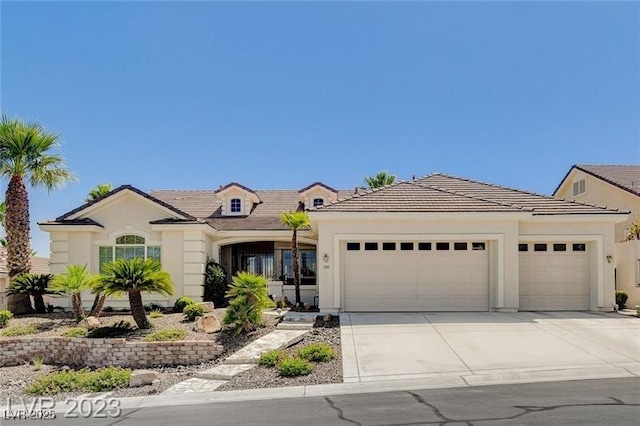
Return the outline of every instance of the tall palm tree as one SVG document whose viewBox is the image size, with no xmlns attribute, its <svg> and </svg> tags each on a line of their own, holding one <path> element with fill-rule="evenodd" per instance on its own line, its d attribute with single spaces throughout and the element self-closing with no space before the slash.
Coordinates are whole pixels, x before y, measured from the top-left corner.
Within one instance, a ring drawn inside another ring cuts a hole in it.
<svg viewBox="0 0 640 426">
<path fill-rule="evenodd" d="M 369 189 L 374 189 L 382 187 L 388 185 L 393 184 L 396 180 L 396 176 L 389 173 L 385 171 L 382 171 L 374 176 L 368 176 L 364 178 L 364 180 Z"/>
<path fill-rule="evenodd" d="M 67 168 L 61 155 L 52 152 L 58 145 L 58 135 L 47 130 L 41 125 L 35 122 L 28 123 L 2 115 L 0 119 L 0 178 L 5 178 L 9 180 L 5 196 L 6 207 L 5 226 L 7 242 L 7 260 L 10 278 L 29 272 L 30 255 L 29 200 L 26 186 L 27 182 L 33 187 L 42 187 L 51 190 L 75 178 Z M 31 312 L 31 303 L 28 295 L 10 295 L 8 299 L 8 309 L 18 314 Z"/>
<path fill-rule="evenodd" d="M 294 212 L 283 212 L 280 217 L 282 223 L 293 231 L 292 234 L 291 248 L 292 252 L 292 267 L 294 274 L 294 280 L 296 304 L 299 307 L 301 303 L 300 284 L 299 253 L 297 238 L 297 232 L 302 228 L 308 227 L 310 224 L 309 218 L 306 212 L 302 211 L 298 211 Z"/>
<path fill-rule="evenodd" d="M 61 294 L 57 291 L 53 290 L 50 286 L 54 277 L 52 274 L 24 274 L 14 277 L 14 278 L 9 285 L 7 293 L 10 294 L 26 294 L 33 297 L 35 309 L 36 313 L 46 313 L 46 307 L 43 296 L 48 294 L 51 295 L 56 295 Z"/>
<path fill-rule="evenodd" d="M 173 285 L 170 275 L 166 272 L 161 270 L 161 265 L 157 260 L 151 259 L 144 260 L 140 258 L 128 259 L 119 259 L 104 266 L 103 273 L 95 289 L 108 296 L 128 294 L 132 316 L 139 329 L 150 328 L 150 323 L 146 315 L 142 300 L 141 292 L 152 292 L 171 297 L 173 293 Z"/>
<path fill-rule="evenodd" d="M 84 202 L 89 202 L 94 200 L 110 192 L 113 188 L 111 183 L 107 183 L 103 184 L 99 184 L 90 190 Z"/>
<path fill-rule="evenodd" d="M 84 311 L 82 303 L 81 293 L 86 290 L 93 289 L 96 285 L 98 277 L 90 273 L 85 265 L 72 264 L 67 266 L 66 273 L 58 275 L 53 279 L 52 288 L 56 291 L 63 293 L 70 294 L 72 301 L 72 309 L 75 320 L 80 321 L 84 316 Z"/>
</svg>

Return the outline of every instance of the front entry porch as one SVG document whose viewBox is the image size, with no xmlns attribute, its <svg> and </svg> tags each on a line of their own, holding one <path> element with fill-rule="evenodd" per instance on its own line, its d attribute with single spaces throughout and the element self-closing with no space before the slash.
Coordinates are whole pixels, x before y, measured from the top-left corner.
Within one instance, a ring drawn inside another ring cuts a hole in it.
<svg viewBox="0 0 640 426">
<path fill-rule="evenodd" d="M 282 298 L 286 296 L 291 303 L 295 303 L 295 292 L 292 263 L 291 246 L 290 242 L 276 241 L 259 241 L 257 242 L 246 242 L 222 246 L 220 250 L 220 263 L 227 272 L 227 278 L 229 282 L 236 273 L 243 271 L 264 276 L 268 279 L 269 293 L 277 298 Z M 302 302 L 311 305 L 317 305 L 317 265 L 316 246 L 308 244 L 299 244 L 301 287 L 301 294 Z"/>
</svg>

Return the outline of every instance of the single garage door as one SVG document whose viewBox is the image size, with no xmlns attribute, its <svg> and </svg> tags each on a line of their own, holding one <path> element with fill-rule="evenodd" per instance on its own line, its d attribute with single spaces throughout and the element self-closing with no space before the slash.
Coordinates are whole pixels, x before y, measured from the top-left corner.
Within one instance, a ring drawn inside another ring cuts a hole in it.
<svg viewBox="0 0 640 426">
<path fill-rule="evenodd" d="M 489 257 L 486 242 L 480 241 L 438 241 L 389 241 L 383 242 L 361 241 L 346 242 L 343 248 L 344 274 L 344 308 L 348 311 L 487 311 L 489 306 Z"/>
<path fill-rule="evenodd" d="M 562 243 L 523 243 L 519 244 L 520 290 L 520 310 L 589 310 L 589 256 L 587 243 L 560 242 Z"/>
</svg>

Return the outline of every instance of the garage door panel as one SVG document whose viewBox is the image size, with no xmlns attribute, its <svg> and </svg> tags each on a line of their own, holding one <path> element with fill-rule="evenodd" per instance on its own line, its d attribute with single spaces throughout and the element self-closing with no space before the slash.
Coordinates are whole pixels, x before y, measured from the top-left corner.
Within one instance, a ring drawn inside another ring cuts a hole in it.
<svg viewBox="0 0 640 426">
<path fill-rule="evenodd" d="M 590 301 L 589 292 L 589 285 L 590 273 L 588 252 L 584 251 L 580 252 L 566 251 L 568 252 L 520 252 L 519 258 L 520 268 L 520 310 L 588 310 Z M 548 246 L 551 250 L 553 246 L 549 242 Z M 570 250 L 571 244 L 567 244 L 568 250 Z"/>
<path fill-rule="evenodd" d="M 350 251 L 344 251 L 344 305 L 346 310 L 359 311 L 488 311 L 488 278 L 489 274 L 488 255 L 485 251 L 462 250 L 458 251 L 417 250 L 403 251 Z"/>
</svg>

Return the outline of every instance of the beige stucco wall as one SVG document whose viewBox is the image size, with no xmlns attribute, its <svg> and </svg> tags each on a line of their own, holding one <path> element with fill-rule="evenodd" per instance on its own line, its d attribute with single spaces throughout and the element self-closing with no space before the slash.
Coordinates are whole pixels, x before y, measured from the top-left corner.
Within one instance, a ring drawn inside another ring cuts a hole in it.
<svg viewBox="0 0 640 426">
<path fill-rule="evenodd" d="M 622 241 L 626 236 L 625 232 L 632 223 L 640 219 L 640 197 L 635 196 L 628 192 L 594 177 L 579 170 L 574 169 L 567 178 L 555 195 L 556 198 L 579 201 L 584 203 L 597 205 L 631 212 L 627 220 L 616 225 L 615 228 L 615 238 L 617 242 Z M 573 197 L 572 190 L 573 183 L 584 178 L 585 184 L 586 192 L 580 195 Z"/>
<path fill-rule="evenodd" d="M 616 245 L 616 252 L 618 261 L 616 266 L 617 272 L 617 290 L 626 292 L 628 296 L 627 306 L 633 309 L 636 305 L 640 305 L 640 241 L 635 240 L 618 243 Z"/>
</svg>

